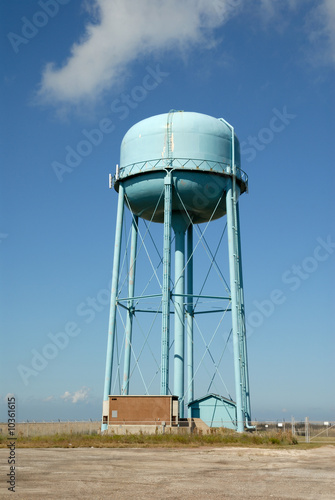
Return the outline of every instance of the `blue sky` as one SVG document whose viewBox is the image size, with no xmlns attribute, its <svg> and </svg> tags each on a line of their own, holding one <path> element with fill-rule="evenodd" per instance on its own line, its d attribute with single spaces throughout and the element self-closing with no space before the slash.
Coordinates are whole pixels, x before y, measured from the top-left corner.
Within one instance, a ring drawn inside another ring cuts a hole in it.
<svg viewBox="0 0 335 500">
<path fill-rule="evenodd" d="M 121 140 L 128 129 L 141 119 L 173 109 L 199 112 L 226 119 L 233 124 L 242 146 L 242 167 L 249 175 L 249 193 L 242 196 L 240 205 L 252 414 L 256 419 L 295 419 L 334 420 L 334 268 L 335 264 L 334 197 L 334 113 L 335 7 L 332 0 L 212 0 L 133 1 L 17 0 L 1 3 L 2 108 L 1 113 L 1 198 L 2 204 L 0 234 L 1 276 L 1 419 L 6 419 L 6 394 L 16 394 L 19 420 L 100 419 L 104 376 L 108 320 L 108 288 L 111 277 L 117 194 L 108 188 L 108 174 L 115 172 Z M 39 358 L 39 370 L 32 374 L 32 361 L 59 332 L 66 332 L 67 344 L 48 353 L 52 359 Z M 79 313 L 90 308 L 91 316 Z"/>
</svg>

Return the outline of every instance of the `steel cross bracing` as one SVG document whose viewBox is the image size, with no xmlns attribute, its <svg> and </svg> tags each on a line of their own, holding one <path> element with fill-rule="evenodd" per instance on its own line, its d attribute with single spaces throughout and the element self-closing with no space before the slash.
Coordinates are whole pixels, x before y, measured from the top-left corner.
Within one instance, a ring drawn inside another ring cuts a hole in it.
<svg viewBox="0 0 335 500">
<path fill-rule="evenodd" d="M 205 234 L 208 224 L 203 232 L 198 227 L 196 228 L 199 238 L 196 246 L 188 257 L 188 260 L 193 257 L 194 252 L 201 242 L 210 260 L 209 270 L 205 278 L 205 281 L 202 286 L 200 294 L 191 296 L 197 301 L 193 310 L 193 317 L 197 314 L 203 314 L 207 312 L 223 312 L 225 313 L 230 310 L 228 305 L 223 309 L 215 310 L 197 311 L 195 310 L 198 304 L 199 299 L 211 299 L 230 300 L 230 297 L 202 295 L 202 292 L 210 271 L 214 266 L 218 274 L 218 276 L 224 279 L 223 275 L 215 259 L 225 231 L 225 227 L 224 229 L 214 254 L 210 252 L 210 248 L 205 238 Z M 162 294 L 158 294 L 144 295 L 143 292 L 141 296 L 133 296 L 131 295 L 122 297 L 118 294 L 117 302 L 118 306 L 125 308 L 132 315 L 134 315 L 138 308 L 136 307 L 141 299 L 149 299 L 153 297 L 162 297 Z M 132 370 L 129 379 L 133 374 L 135 367 L 139 368 L 139 361 L 143 351 L 144 345 L 148 345 L 149 346 L 148 341 L 154 322 L 153 322 L 145 339 L 143 347 L 140 352 L 136 357 L 133 353 L 135 364 L 135 366 Z M 208 354 L 214 365 L 216 372 L 214 373 L 218 373 L 218 364 L 215 363 L 213 356 L 210 350 L 210 346 L 211 342 L 206 344 L 204 340 L 205 337 L 201 331 L 200 327 L 197 324 L 197 328 L 200 332 L 205 345 L 205 351 L 203 355 Z M 149 228 L 147 226 L 145 235 L 141 237 L 141 246 L 143 246 L 148 257 L 150 253 L 145 244 L 145 237 L 150 237 L 152 242 L 154 242 Z M 135 260 L 133 256 L 130 257 L 131 263 L 128 270 L 128 275 L 131 274 L 137 260 L 139 251 L 138 250 Z M 124 394 L 128 393 L 129 381 L 126 377 L 123 382 L 123 388 L 122 393 Z M 159 308 L 157 310 L 151 311 L 143 309 L 139 309 L 139 311 L 155 313 L 155 320 L 157 315 L 162 313 Z M 153 265 L 151 259 L 149 259 L 155 275 L 157 274 L 157 270 L 161 263 L 162 259 L 159 254 L 159 263 L 156 269 Z M 133 347 L 128 332 L 126 344 L 133 351 Z M 189 305 L 188 298 L 191 294 L 184 294 L 184 298 L 186 301 L 184 305 Z M 138 225 L 138 221 L 133 218 L 133 227 Z M 170 289 L 170 302 L 175 295 Z M 123 323 L 124 331 L 128 330 L 127 326 Z M 157 368 L 158 367 L 158 363 L 152 352 Z M 136 300 L 136 306 L 129 306 L 130 303 L 135 304 Z M 136 323 L 140 328 L 140 323 L 136 319 Z M 220 373 L 219 373 L 222 383 L 225 385 Z M 150 389 L 145 384 L 146 392 Z M 128 308 L 123 304 L 128 303 Z M 171 392 L 168 386 L 168 393 Z M 155 247 L 158 254 L 157 245 Z M 222 320 L 221 317 L 219 324 L 219 326 Z M 124 285 L 126 280 L 122 281 Z M 171 346 L 167 349 L 171 350 Z M 141 378 L 143 381 L 143 377 L 141 374 Z M 131 240 L 128 237 L 128 242 Z M 134 310 L 130 311 L 131 307 Z M 169 248 L 172 247 L 170 243 Z M 129 320 L 129 313 L 127 318 Z M 185 395 L 184 393 L 183 398 L 184 400 Z M 184 267 L 185 269 L 188 263 Z M 155 376 L 158 373 L 157 370 Z M 139 232 L 138 226 L 137 228 Z M 121 286 L 119 290 L 121 290 Z M 198 372 L 199 367 L 197 369 Z"/>
<path fill-rule="evenodd" d="M 221 317 L 219 322 L 209 342 L 207 342 L 203 333 L 197 321 L 195 319 L 195 324 L 205 347 L 205 349 L 200 360 L 196 369 L 189 383 L 189 387 L 193 383 L 198 372 L 201 366 L 204 366 L 209 376 L 210 375 L 209 371 L 204 363 L 205 356 L 208 354 L 215 368 L 215 372 L 212 376 L 210 387 L 214 381 L 216 373 L 218 375 L 229 397 L 231 398 L 229 391 L 225 383 L 219 370 L 219 366 L 221 362 L 224 352 L 230 337 L 230 333 L 227 339 L 225 347 L 223 350 L 218 363 L 216 363 L 213 355 L 210 349 L 210 347 L 218 331 L 226 312 L 229 310 L 227 308 Z M 182 400 L 186 399 L 185 398 L 186 394 L 186 390 Z"/>
<path fill-rule="evenodd" d="M 132 215 L 132 235 L 127 238 L 127 247 L 131 241 L 130 257 L 126 248 L 125 260 L 131 259 L 127 271 L 127 275 L 121 286 L 116 283 L 116 294 L 114 289 L 115 279 L 113 279 L 112 292 L 115 296 L 115 306 L 126 310 L 127 314 L 126 324 L 122 319 L 124 335 L 122 342 L 125 348 L 124 374 L 121 393 L 128 394 L 129 388 L 129 380 L 137 367 L 147 394 L 160 369 L 161 373 L 161 394 L 170 394 L 168 367 L 169 353 L 172 347 L 169 337 L 169 328 L 170 316 L 176 311 L 171 311 L 170 304 L 180 295 L 184 297 L 182 313 L 178 312 L 180 322 L 184 323 L 186 313 L 187 325 L 195 321 L 195 315 L 211 312 L 227 312 L 233 309 L 232 313 L 237 317 L 235 328 L 235 336 L 238 340 L 238 352 L 240 395 L 240 406 L 244 417 L 249 423 L 250 413 L 249 392 L 245 330 L 243 290 L 240 250 L 238 200 L 238 188 L 234 174 L 231 177 L 231 188 L 227 194 L 227 202 L 230 196 L 231 205 L 230 216 L 231 220 L 230 229 L 232 233 L 233 263 L 234 286 L 230 297 L 201 295 L 210 273 L 213 267 L 229 292 L 229 288 L 217 262 L 216 258 L 227 224 L 224 228 L 219 242 L 213 254 L 204 236 L 215 211 L 202 232 L 199 226 L 194 226 L 185 206 L 185 212 L 190 220 L 190 227 L 195 227 L 199 239 L 194 248 L 187 253 L 187 260 L 183 267 L 183 272 L 187 269 L 199 244 L 203 246 L 210 260 L 210 266 L 199 294 L 195 295 L 192 288 L 188 288 L 187 293 L 177 294 L 173 293 L 171 274 L 171 214 L 172 190 L 171 171 L 168 170 L 163 191 L 165 208 L 163 257 L 161 256 L 150 230 L 151 220 L 146 226 L 145 235 L 140 234 L 138 223 L 138 218 Z M 134 295 L 135 266 L 141 247 L 145 251 L 153 271 L 149 281 L 139 297 Z M 135 312 L 150 312 L 156 314 L 146 337 L 143 331 L 144 345 L 137 356 L 131 338 L 133 318 L 141 331 L 141 326 L 135 316 Z M 157 361 L 148 341 L 158 315 L 162 315 L 162 340 L 161 365 Z M 146 385 L 139 363 L 145 346 L 149 347 L 157 369 L 149 385 Z M 215 368 L 215 372 L 209 385 L 209 389 L 214 381 L 216 375 L 220 376 L 221 382 L 225 385 L 220 373 L 219 368 L 230 334 L 217 364 L 210 350 L 213 337 L 208 344 L 196 321 L 196 326 L 205 345 L 205 350 L 200 363 L 201 365 L 207 353 Z M 225 308 L 217 310 L 196 311 L 200 298 L 228 300 L 228 304 Z M 139 301 L 156 297 L 161 299 L 159 306 L 154 310 L 142 309 L 138 307 Z M 200 367 L 198 366 L 196 372 L 188 375 L 188 383 L 180 398 L 181 402 L 185 400 L 187 391 L 193 396 L 193 389 L 189 390 Z M 158 265 L 154 265 L 145 241 L 146 237 L 150 238 L 159 259 Z M 144 295 L 154 276 L 162 293 Z M 120 385 L 120 358 L 123 346 L 120 355 L 117 342 L 117 370 L 116 377 Z M 156 270 L 163 264 L 163 283 L 161 284 Z M 120 292 L 128 279 L 128 295 L 121 297 Z M 132 353 L 135 364 L 130 374 L 130 353 Z M 193 337 L 188 347 L 188 357 L 193 356 L 189 348 L 193 349 Z M 136 250 L 137 238 L 140 237 L 140 248 Z M 130 208 L 128 201 L 122 193 L 124 203 Z M 117 251 L 115 259 L 120 263 L 120 256 Z M 222 321 L 222 316 L 214 334 L 215 335 Z M 111 307 L 111 318 L 116 316 Z M 117 332 L 115 323 L 114 330 L 114 338 Z M 121 235 L 117 235 L 119 240 L 121 243 Z M 173 287 L 179 283 L 177 279 Z M 227 206 L 227 219 L 229 210 Z"/>
<path fill-rule="evenodd" d="M 211 392 L 211 388 L 215 378 L 216 374 L 219 373 L 218 371 L 225 352 L 228 345 L 229 341 L 231 337 L 232 329 L 231 329 L 226 341 L 225 345 L 223 349 L 215 371 L 213 375 L 207 390 L 207 394 L 209 394 Z M 231 395 L 230 395 L 228 390 L 226 387 L 227 393 L 229 395 L 230 399 L 232 399 Z"/>
</svg>

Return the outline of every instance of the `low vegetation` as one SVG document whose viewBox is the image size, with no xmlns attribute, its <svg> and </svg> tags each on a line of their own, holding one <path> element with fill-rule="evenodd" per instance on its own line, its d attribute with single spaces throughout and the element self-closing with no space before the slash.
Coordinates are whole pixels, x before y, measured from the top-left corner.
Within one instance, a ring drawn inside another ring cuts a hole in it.
<svg viewBox="0 0 335 500">
<path fill-rule="evenodd" d="M 113 448 L 130 447 L 179 447 L 222 446 L 262 446 L 271 447 L 297 445 L 298 441 L 290 432 L 256 433 L 245 433 L 239 434 L 232 431 L 220 429 L 209 434 L 188 434 L 184 433 L 176 434 L 140 434 L 110 435 L 88 434 L 57 434 L 49 436 L 35 436 L 29 437 L 19 436 L 16 441 L 16 447 L 21 448 L 67 448 L 90 447 L 98 448 L 109 447 Z M 0 447 L 6 447 L 8 441 L 6 436 L 0 436 Z"/>
</svg>

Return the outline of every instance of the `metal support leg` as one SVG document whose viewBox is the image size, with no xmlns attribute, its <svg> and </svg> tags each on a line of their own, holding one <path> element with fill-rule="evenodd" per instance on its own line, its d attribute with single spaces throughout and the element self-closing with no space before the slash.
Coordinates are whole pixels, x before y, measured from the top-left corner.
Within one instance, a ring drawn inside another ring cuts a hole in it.
<svg viewBox="0 0 335 500">
<path fill-rule="evenodd" d="M 126 326 L 125 352 L 124 363 L 124 370 L 122 394 L 126 395 L 129 394 L 130 361 L 131 354 L 132 332 L 132 325 L 134 312 L 133 307 L 134 302 L 133 299 L 134 295 L 135 277 L 137 245 L 138 227 L 138 217 L 133 215 L 131 240 L 130 263 L 129 267 L 128 290 L 128 302 L 127 304 L 128 308 Z"/>
<path fill-rule="evenodd" d="M 171 172 L 168 172 L 165 178 L 164 195 L 164 237 L 163 260 L 163 276 L 162 299 L 162 324 L 161 347 L 161 395 L 168 395 L 169 391 L 169 356 L 170 322 L 170 286 L 171 264 L 171 231 L 172 209 L 172 187 Z"/>
<path fill-rule="evenodd" d="M 194 366 L 193 327 L 193 255 L 192 257 L 193 249 L 193 224 L 190 224 L 187 231 L 187 293 L 188 297 L 187 302 L 187 376 L 188 398 L 188 403 L 194 400 Z M 191 410 L 189 407 L 188 414 L 189 419 L 191 416 Z"/>
<path fill-rule="evenodd" d="M 113 270 L 111 290 L 111 295 L 108 340 L 107 346 L 106 365 L 103 404 L 103 418 L 101 430 L 107 430 L 108 424 L 108 396 L 110 395 L 112 375 L 113 354 L 115 339 L 116 314 L 117 306 L 117 298 L 121 250 L 122 230 L 124 207 L 124 189 L 121 182 L 119 188 L 117 216 L 115 234 L 115 245 L 113 265 Z"/>
<path fill-rule="evenodd" d="M 236 185 L 230 177 L 228 185 L 226 197 L 227 224 L 228 234 L 228 245 L 229 261 L 232 317 L 233 342 L 234 358 L 234 365 L 237 413 L 237 432 L 243 432 L 244 428 L 244 413 L 242 405 L 242 390 L 241 367 L 242 360 L 241 357 L 240 340 L 241 336 L 239 316 L 240 303 L 239 288 L 238 248 L 238 242 L 236 236 L 238 236 L 237 229 L 237 222 L 234 214 L 236 201 Z"/>
<path fill-rule="evenodd" d="M 241 333 L 242 353 L 244 362 L 242 378 L 242 384 L 244 395 L 244 400 L 243 405 L 245 413 L 246 424 L 248 428 L 251 421 L 251 413 L 250 396 L 249 381 L 248 364 L 247 347 L 246 334 L 245 319 L 244 296 L 243 280 L 242 267 L 242 261 L 240 229 L 239 202 L 236 202 L 236 216 L 238 237 L 239 271 L 240 293 L 240 304 L 241 308 L 240 311 Z"/>
<path fill-rule="evenodd" d="M 175 322 L 174 343 L 175 347 L 174 358 L 174 393 L 179 399 L 180 405 L 179 410 L 181 419 L 184 417 L 184 296 L 185 292 L 184 283 L 185 247 L 185 229 L 174 228 L 175 234 L 175 295 Z"/>
<path fill-rule="evenodd" d="M 237 432 L 243 432 L 245 419 L 248 418 L 248 405 L 247 390 L 248 382 L 246 352 L 245 327 L 243 290 L 242 277 L 242 268 L 240 258 L 240 240 L 238 210 L 238 203 L 239 189 L 236 183 L 235 144 L 235 138 L 234 127 L 225 120 L 221 119 L 231 130 L 231 176 L 229 180 L 226 196 L 226 204 L 228 235 L 228 244 L 232 310 L 232 318 L 234 362 L 237 414 Z M 245 426 L 249 427 L 247 421 Z"/>
</svg>

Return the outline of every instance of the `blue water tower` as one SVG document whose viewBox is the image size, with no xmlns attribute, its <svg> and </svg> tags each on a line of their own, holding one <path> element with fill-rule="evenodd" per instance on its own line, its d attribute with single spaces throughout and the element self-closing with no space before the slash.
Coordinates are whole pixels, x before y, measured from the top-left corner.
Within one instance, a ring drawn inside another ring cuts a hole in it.
<svg viewBox="0 0 335 500">
<path fill-rule="evenodd" d="M 130 128 L 124 137 L 121 146 L 120 164 L 113 180 L 114 187 L 118 194 L 115 240 L 104 394 L 102 430 L 106 430 L 108 425 L 108 399 L 111 394 L 112 378 L 119 376 L 121 381 L 119 391 L 120 395 L 128 395 L 130 390 L 131 354 L 133 339 L 133 319 L 143 301 L 154 295 L 134 296 L 136 276 L 138 267 L 137 257 L 139 225 L 147 221 L 163 225 L 162 241 L 155 241 L 156 247 L 162 251 L 161 286 L 155 295 L 160 300 L 156 311 L 160 316 L 160 394 L 178 396 L 180 417 L 184 417 L 185 403 L 192 409 L 196 386 L 194 364 L 194 320 L 196 312 L 195 302 L 202 294 L 194 294 L 193 243 L 194 227 L 226 216 L 230 283 L 229 293 L 212 299 L 225 300 L 231 319 L 235 389 L 235 413 L 230 426 L 241 432 L 250 427 L 251 420 L 241 256 L 239 212 L 239 196 L 247 191 L 248 183 L 247 175 L 241 170 L 239 142 L 231 125 L 222 118 L 216 118 L 195 112 L 171 111 L 141 121 Z M 128 288 L 126 296 L 120 296 L 120 268 L 125 211 L 124 206 L 131 217 L 131 229 L 129 240 Z M 116 331 L 123 330 L 124 345 L 123 367 L 116 361 L 115 346 Z M 117 327 L 118 311 L 121 307 L 127 316 L 121 327 Z M 174 259 L 171 246 L 174 237 Z M 206 300 L 211 300 L 211 295 L 206 295 Z M 171 350 L 174 357 L 170 361 Z M 174 276 L 170 273 L 173 266 Z"/>
</svg>

